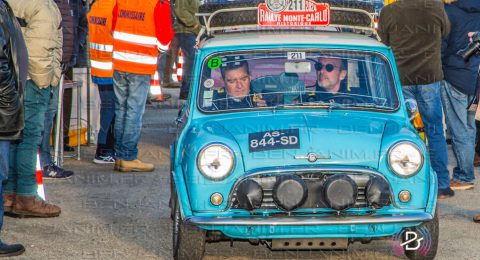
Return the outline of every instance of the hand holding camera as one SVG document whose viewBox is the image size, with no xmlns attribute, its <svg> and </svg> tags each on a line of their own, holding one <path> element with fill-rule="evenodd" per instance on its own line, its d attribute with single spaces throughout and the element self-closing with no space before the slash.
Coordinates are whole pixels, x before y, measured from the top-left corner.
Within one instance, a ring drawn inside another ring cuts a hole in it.
<svg viewBox="0 0 480 260">
<path fill-rule="evenodd" d="M 461 50 L 456 53 L 460 55 L 461 55 L 466 62 L 468 62 L 471 57 L 472 56 L 480 53 L 480 32 L 475 32 L 467 34 L 470 38 L 470 42 L 468 46 L 464 49 Z"/>
</svg>

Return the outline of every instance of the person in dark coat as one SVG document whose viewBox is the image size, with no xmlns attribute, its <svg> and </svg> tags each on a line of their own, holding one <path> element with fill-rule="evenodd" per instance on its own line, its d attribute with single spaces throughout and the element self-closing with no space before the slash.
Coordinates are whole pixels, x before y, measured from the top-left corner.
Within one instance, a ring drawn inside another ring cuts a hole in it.
<svg viewBox="0 0 480 260">
<path fill-rule="evenodd" d="M 424 123 L 432 169 L 436 172 L 438 181 L 438 199 L 444 199 L 454 196 L 454 192 L 450 187 L 450 177 L 448 167 L 448 150 L 444 133 L 440 86 L 444 77 L 442 69 L 441 54 L 441 48 L 442 38 L 446 37 L 450 30 L 450 24 L 441 1 L 427 0 L 399 0 L 384 7 L 380 13 L 378 32 L 382 42 L 391 47 L 394 54 L 398 68 L 404 99 L 416 99 L 421 117 Z"/>
<path fill-rule="evenodd" d="M 452 138 L 452 147 L 457 163 L 453 170 L 453 177 L 450 185 L 453 190 L 466 190 L 473 189 L 475 177 L 473 164 L 475 152 L 475 141 L 476 136 L 475 115 L 475 111 L 470 111 L 469 108 L 474 100 L 478 87 L 478 73 L 480 62 L 480 57 L 474 55 L 467 63 L 458 52 L 468 46 L 469 42 L 468 33 L 474 31 L 480 31 L 480 1 L 476 0 L 459 0 L 445 6 L 445 10 L 451 23 L 451 31 L 447 38 L 443 41 L 442 48 L 442 60 L 444 76 L 445 76 L 441 89 L 443 109 L 446 118 L 447 128 Z"/>
<path fill-rule="evenodd" d="M 73 172 L 65 170 L 55 164 L 52 160 L 50 149 L 50 135 L 54 119 L 58 111 L 59 96 L 60 86 L 52 86 L 49 104 L 45 117 L 44 129 L 42 141 L 40 149 L 40 161 L 44 178 L 67 178 L 73 175 Z M 62 23 L 61 21 L 63 38 L 62 47 L 62 58 L 61 62 L 62 74 L 64 75 L 71 65 L 70 64 L 73 57 L 75 32 L 74 25 L 73 13 L 68 0 L 54 0 L 59 10 L 62 17 Z M 64 115 L 63 119 L 64 123 L 69 124 L 71 101 L 71 89 L 64 90 L 65 95 L 68 91 L 67 99 L 68 101 L 64 103 L 64 107 L 69 107 L 68 109 L 64 109 Z M 69 126 L 65 126 L 66 132 L 68 133 Z M 67 116 L 69 120 L 64 120 Z"/>
<path fill-rule="evenodd" d="M 0 194 L 3 190 L 2 182 L 8 177 L 9 148 L 10 142 L 19 138 L 24 125 L 23 110 L 23 89 L 26 83 L 26 79 L 28 71 L 28 53 L 21 31 L 20 27 L 7 2 L 0 0 L 0 94 Z M 14 256 L 22 254 L 26 249 L 20 244 L 16 244 L 8 245 L 0 241 L 0 257 Z M 3 208 L 3 196 L 0 196 L 0 230 L 2 229 L 4 209 Z"/>
</svg>

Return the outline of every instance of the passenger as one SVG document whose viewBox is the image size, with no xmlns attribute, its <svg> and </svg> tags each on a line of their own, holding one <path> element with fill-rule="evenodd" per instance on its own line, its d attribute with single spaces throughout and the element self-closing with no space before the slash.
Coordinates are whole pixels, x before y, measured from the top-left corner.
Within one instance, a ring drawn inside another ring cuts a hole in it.
<svg viewBox="0 0 480 260">
<path fill-rule="evenodd" d="M 317 82 L 314 87 L 316 92 L 309 93 L 306 100 L 311 101 L 325 101 L 334 96 L 338 93 L 347 93 L 346 84 L 342 82 L 347 76 L 347 69 L 346 62 L 339 58 L 319 58 L 317 63 L 315 63 L 315 69 L 317 72 Z"/>
<path fill-rule="evenodd" d="M 251 77 L 247 61 L 240 56 L 236 56 L 229 61 L 222 63 L 221 72 L 225 87 L 220 88 L 214 91 L 213 96 L 213 103 L 215 110 L 235 109 L 267 106 L 265 102 L 260 94 L 255 94 L 251 88 Z"/>
</svg>

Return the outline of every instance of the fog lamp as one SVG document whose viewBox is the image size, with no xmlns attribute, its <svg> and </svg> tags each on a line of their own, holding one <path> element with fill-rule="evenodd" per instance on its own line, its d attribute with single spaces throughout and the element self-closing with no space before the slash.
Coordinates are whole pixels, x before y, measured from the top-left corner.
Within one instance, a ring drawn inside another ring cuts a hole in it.
<svg viewBox="0 0 480 260">
<path fill-rule="evenodd" d="M 220 205 L 223 201 L 223 196 L 219 193 L 213 193 L 210 198 L 212 204 L 216 206 Z"/>
<path fill-rule="evenodd" d="M 409 202 L 411 198 L 411 194 L 410 192 L 406 190 L 402 190 L 399 194 L 399 200 L 404 203 L 408 202 L 408 200 Z"/>
</svg>

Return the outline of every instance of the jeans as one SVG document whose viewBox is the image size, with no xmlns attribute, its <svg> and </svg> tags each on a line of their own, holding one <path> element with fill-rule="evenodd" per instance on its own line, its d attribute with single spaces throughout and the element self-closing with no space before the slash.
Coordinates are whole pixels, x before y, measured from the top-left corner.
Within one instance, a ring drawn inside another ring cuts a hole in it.
<svg viewBox="0 0 480 260">
<path fill-rule="evenodd" d="M 446 119 L 447 127 L 452 139 L 452 147 L 457 163 L 453 170 L 453 179 L 458 182 L 472 183 L 475 179 L 473 161 L 474 161 L 475 149 L 476 128 L 475 121 L 475 112 L 466 110 L 468 106 L 474 97 L 462 93 L 456 89 L 447 81 L 443 81 L 441 92 L 443 107 Z"/>
<path fill-rule="evenodd" d="M 45 115 L 48 106 L 50 94 L 50 87 L 39 89 L 32 80 L 27 80 L 24 92 L 24 115 L 25 125 L 22 138 L 18 141 L 14 141 L 10 144 L 9 167 L 8 179 L 4 187 L 4 193 L 15 193 L 27 196 L 36 195 L 37 186 L 35 173 L 36 169 L 37 152 L 41 144 L 44 130 Z"/>
<path fill-rule="evenodd" d="M 195 50 L 195 44 L 196 38 L 195 34 L 191 33 L 175 33 L 175 37 L 178 38 L 179 43 L 183 54 L 183 58 L 184 62 L 183 67 L 182 83 L 180 91 L 181 95 L 183 92 L 185 96 L 188 96 L 189 91 L 191 82 L 193 65 Z"/>
<path fill-rule="evenodd" d="M 442 109 L 440 89 L 441 80 L 433 83 L 424 85 L 409 85 L 403 86 L 403 94 L 405 99 L 411 98 L 416 100 L 421 117 L 424 123 L 426 136 L 427 137 L 429 154 L 432 168 L 436 172 L 438 180 L 438 189 L 445 189 L 450 187 L 450 178 L 448 168 L 448 150 L 444 134 Z"/>
<path fill-rule="evenodd" d="M 115 112 L 115 95 L 112 85 L 98 85 L 98 88 L 101 102 L 100 111 L 100 128 L 97 139 L 97 154 L 102 155 L 113 154 L 114 148 L 114 140 L 113 135 Z"/>
<path fill-rule="evenodd" d="M 9 153 L 9 149 L 10 141 L 4 140 L 0 140 L 0 231 L 1 231 L 3 224 L 3 214 L 4 210 L 3 205 L 3 198 L 2 193 L 3 181 L 7 180 L 8 174 L 8 167 Z"/>
<path fill-rule="evenodd" d="M 54 119 L 57 113 L 58 109 L 59 87 L 51 88 L 51 94 L 47 110 L 45 114 L 44 127 L 43 137 L 40 148 L 40 163 L 42 168 L 47 165 L 51 164 L 52 160 L 50 149 L 50 135 L 52 130 L 53 124 Z"/>
<path fill-rule="evenodd" d="M 132 160 L 137 159 L 138 153 L 137 145 L 139 140 L 142 126 L 142 121 L 147 97 L 150 86 L 150 75 L 136 74 L 118 71 L 115 70 L 113 77 L 115 97 L 115 124 L 114 128 L 115 138 L 115 145 L 116 159 L 123 160 Z"/>
<path fill-rule="evenodd" d="M 177 63 L 177 68 L 178 66 L 178 55 L 180 44 L 177 37 L 174 37 L 171 42 L 170 44 L 170 48 L 164 53 L 159 56 L 158 64 L 157 68 L 163 85 L 169 84 L 172 80 L 172 72 L 173 62 Z"/>
</svg>

